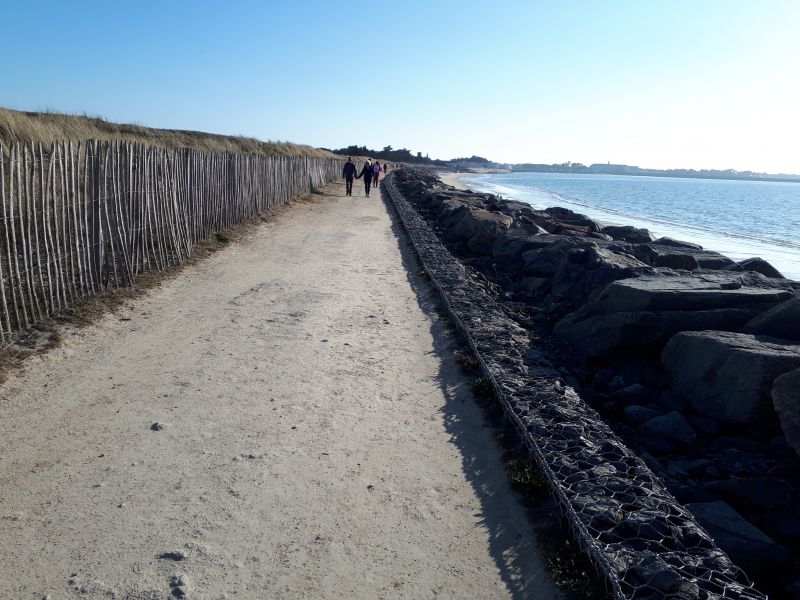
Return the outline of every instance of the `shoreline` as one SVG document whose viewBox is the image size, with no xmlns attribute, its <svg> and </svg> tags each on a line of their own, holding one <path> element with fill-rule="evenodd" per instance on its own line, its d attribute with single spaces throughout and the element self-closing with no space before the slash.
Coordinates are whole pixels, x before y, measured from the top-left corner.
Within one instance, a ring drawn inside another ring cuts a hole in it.
<svg viewBox="0 0 800 600">
<path fill-rule="evenodd" d="M 470 190 L 473 189 L 469 187 L 463 179 L 464 176 L 475 175 L 474 173 L 441 171 L 436 173 L 442 182 L 455 188 L 461 190 Z"/>
<path fill-rule="evenodd" d="M 470 190 L 477 193 L 489 193 L 501 195 L 504 199 L 526 203 L 538 210 L 550 207 L 562 207 L 584 214 L 595 221 L 604 225 L 632 226 L 638 228 L 646 228 L 657 237 L 668 237 L 680 239 L 701 245 L 704 249 L 721 253 L 736 261 L 754 258 L 761 258 L 774 266 L 788 279 L 800 282 L 800 255 L 775 242 L 745 235 L 727 235 L 692 224 L 670 223 L 654 218 L 626 214 L 622 212 L 597 207 L 564 198 L 553 198 L 551 202 L 544 199 L 530 199 L 525 189 L 511 186 L 506 191 L 494 189 L 492 185 L 469 184 L 465 178 L 479 175 L 474 173 L 438 173 L 442 181 L 460 190 Z"/>
</svg>

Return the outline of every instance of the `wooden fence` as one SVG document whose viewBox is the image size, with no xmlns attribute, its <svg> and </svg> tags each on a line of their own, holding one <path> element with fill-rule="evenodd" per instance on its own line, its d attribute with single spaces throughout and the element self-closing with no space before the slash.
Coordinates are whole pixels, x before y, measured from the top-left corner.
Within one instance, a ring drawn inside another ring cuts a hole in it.
<svg viewBox="0 0 800 600">
<path fill-rule="evenodd" d="M 269 156 L 203 152 L 189 149 L 165 150 L 140 144 L 94 141 L 85 143 L 60 143 L 47 148 L 33 144 L 0 146 L 0 339 L 27 327 L 84 296 L 108 288 L 129 285 L 137 274 L 181 263 L 189 257 L 195 244 L 210 234 L 246 220 L 339 177 L 343 163 L 341 159 L 298 156 Z"/>
</svg>

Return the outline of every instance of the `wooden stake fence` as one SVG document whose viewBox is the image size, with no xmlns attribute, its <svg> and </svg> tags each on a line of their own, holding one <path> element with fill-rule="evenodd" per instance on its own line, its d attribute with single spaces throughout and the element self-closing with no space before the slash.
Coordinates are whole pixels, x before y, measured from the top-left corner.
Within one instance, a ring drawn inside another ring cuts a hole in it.
<svg viewBox="0 0 800 600">
<path fill-rule="evenodd" d="M 203 152 L 189 149 L 167 150 L 131 143 L 90 141 L 86 143 L 58 143 L 47 149 L 40 145 L 26 144 L 0 145 L 0 339 L 27 327 L 88 294 L 94 294 L 106 288 L 130 285 L 137 274 L 182 263 L 191 255 L 194 246 L 212 232 L 231 227 L 341 176 L 342 159 L 301 156 L 269 156 Z"/>
</svg>

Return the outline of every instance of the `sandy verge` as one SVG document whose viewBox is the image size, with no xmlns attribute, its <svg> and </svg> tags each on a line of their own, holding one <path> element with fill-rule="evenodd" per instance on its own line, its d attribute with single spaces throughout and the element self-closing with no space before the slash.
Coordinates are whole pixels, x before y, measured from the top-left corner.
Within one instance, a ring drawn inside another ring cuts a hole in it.
<svg viewBox="0 0 800 600">
<path fill-rule="evenodd" d="M 555 596 L 523 508 L 508 488 L 498 451 L 452 357 L 457 343 L 435 310 L 435 295 L 421 276 L 408 246 L 379 198 L 345 197 L 341 186 L 332 186 L 314 202 L 298 204 L 230 248 L 184 270 L 175 279 L 94 326 L 67 335 L 61 347 L 32 360 L 0 389 L 0 598 L 72 598 L 163 599 L 186 593 L 189 598 L 550 598 Z"/>
</svg>

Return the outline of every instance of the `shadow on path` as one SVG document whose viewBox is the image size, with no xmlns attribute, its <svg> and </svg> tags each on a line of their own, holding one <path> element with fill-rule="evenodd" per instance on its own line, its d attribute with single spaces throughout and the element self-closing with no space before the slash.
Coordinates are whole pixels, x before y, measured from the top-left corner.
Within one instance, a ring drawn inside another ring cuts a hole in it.
<svg viewBox="0 0 800 600">
<path fill-rule="evenodd" d="M 489 551 L 512 597 L 516 600 L 531 598 L 549 598 L 561 596 L 546 568 L 543 556 L 525 508 L 509 485 L 500 449 L 493 438 L 491 427 L 485 423 L 483 411 L 478 405 L 469 387 L 467 378 L 456 361 L 453 353 L 462 348 L 457 339 L 457 334 L 445 313 L 438 293 L 421 270 L 421 264 L 391 201 L 384 192 L 380 194 L 391 220 L 393 233 L 397 240 L 408 280 L 416 296 L 418 304 L 430 321 L 435 353 L 440 359 L 439 384 L 447 401 L 440 411 L 451 442 L 461 451 L 462 469 L 481 504 L 479 522 L 489 533 Z"/>
</svg>

